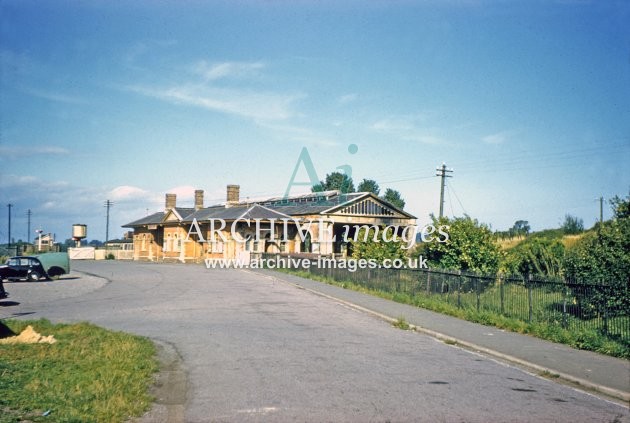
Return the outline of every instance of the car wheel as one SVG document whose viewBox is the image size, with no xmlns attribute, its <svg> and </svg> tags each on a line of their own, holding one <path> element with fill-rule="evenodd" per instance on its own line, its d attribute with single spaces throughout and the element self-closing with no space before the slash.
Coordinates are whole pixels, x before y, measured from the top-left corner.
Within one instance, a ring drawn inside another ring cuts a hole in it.
<svg viewBox="0 0 630 423">
<path fill-rule="evenodd" d="M 33 271 L 28 275 L 28 279 L 31 281 L 38 281 L 40 278 L 40 276 L 38 272 Z"/>
</svg>

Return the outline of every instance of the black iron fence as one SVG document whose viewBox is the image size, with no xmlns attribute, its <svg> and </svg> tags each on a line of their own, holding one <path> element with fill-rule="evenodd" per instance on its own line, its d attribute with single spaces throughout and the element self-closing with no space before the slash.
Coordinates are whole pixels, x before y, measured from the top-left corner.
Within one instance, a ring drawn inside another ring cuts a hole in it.
<svg viewBox="0 0 630 423">
<path fill-rule="evenodd" d="M 542 322 L 570 329 L 593 329 L 630 345 L 630 288 L 625 283 L 625 293 L 616 292 L 608 285 L 577 282 L 546 278 L 498 275 L 485 275 L 429 269 L 410 269 L 358 268 L 351 270 L 339 260 L 325 262 L 309 257 L 310 265 L 298 269 L 339 282 L 349 282 L 373 290 L 407 296 L 417 304 L 424 298 L 482 312 L 490 312 L 531 323 Z M 279 259 L 283 256 L 268 254 L 262 256 L 269 260 Z"/>
</svg>

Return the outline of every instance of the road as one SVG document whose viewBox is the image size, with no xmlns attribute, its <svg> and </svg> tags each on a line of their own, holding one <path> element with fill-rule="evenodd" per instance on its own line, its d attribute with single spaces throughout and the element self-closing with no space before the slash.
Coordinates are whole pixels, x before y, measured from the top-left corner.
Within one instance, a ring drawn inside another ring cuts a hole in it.
<svg viewBox="0 0 630 423">
<path fill-rule="evenodd" d="M 444 343 L 422 334 L 398 329 L 379 319 L 338 302 L 256 274 L 240 270 L 209 270 L 199 265 L 137 263 L 109 261 L 97 262 L 72 262 L 76 270 L 103 277 L 108 281 L 77 273 L 78 278 L 50 282 L 5 284 L 12 301 L 0 307 L 0 317 L 46 318 L 67 322 L 87 320 L 102 326 L 143 335 L 175 348 L 181 359 L 187 382 L 181 386 L 182 415 L 170 419 L 190 422 L 293 421 L 395 422 L 399 421 L 488 422 L 630 422 L 627 408 L 533 375 L 486 357 Z"/>
</svg>

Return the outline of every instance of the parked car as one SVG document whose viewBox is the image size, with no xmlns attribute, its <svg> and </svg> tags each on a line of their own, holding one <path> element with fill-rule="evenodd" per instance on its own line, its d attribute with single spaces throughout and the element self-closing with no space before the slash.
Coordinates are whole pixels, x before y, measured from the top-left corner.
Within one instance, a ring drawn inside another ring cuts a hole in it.
<svg viewBox="0 0 630 423">
<path fill-rule="evenodd" d="M 3 280 L 24 280 L 37 281 L 42 278 L 53 279 L 57 279 L 63 274 L 67 274 L 70 270 L 70 265 L 69 258 L 67 253 L 48 253 L 32 256 L 19 256 L 9 258 L 4 265 L 0 266 L 0 282 Z"/>
</svg>

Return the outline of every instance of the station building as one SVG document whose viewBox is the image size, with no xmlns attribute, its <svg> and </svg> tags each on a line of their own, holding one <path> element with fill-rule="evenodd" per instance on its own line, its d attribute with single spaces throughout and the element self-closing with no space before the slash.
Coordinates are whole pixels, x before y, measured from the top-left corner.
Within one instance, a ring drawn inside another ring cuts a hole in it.
<svg viewBox="0 0 630 423">
<path fill-rule="evenodd" d="M 239 185 L 228 185 L 226 201 L 220 204 L 204 207 L 204 190 L 195 190 L 194 207 L 178 207 L 176 195 L 169 193 L 165 195 L 165 209 L 122 226 L 133 230 L 133 260 L 199 262 L 207 258 L 216 259 L 248 259 L 251 254 L 267 253 L 340 257 L 348 257 L 352 251 L 352 242 L 345 241 L 353 238 L 357 227 L 362 225 L 395 226 L 402 228 L 416 224 L 416 218 L 369 192 L 345 193 L 334 190 L 287 197 L 268 198 L 256 201 L 241 201 Z"/>
</svg>

